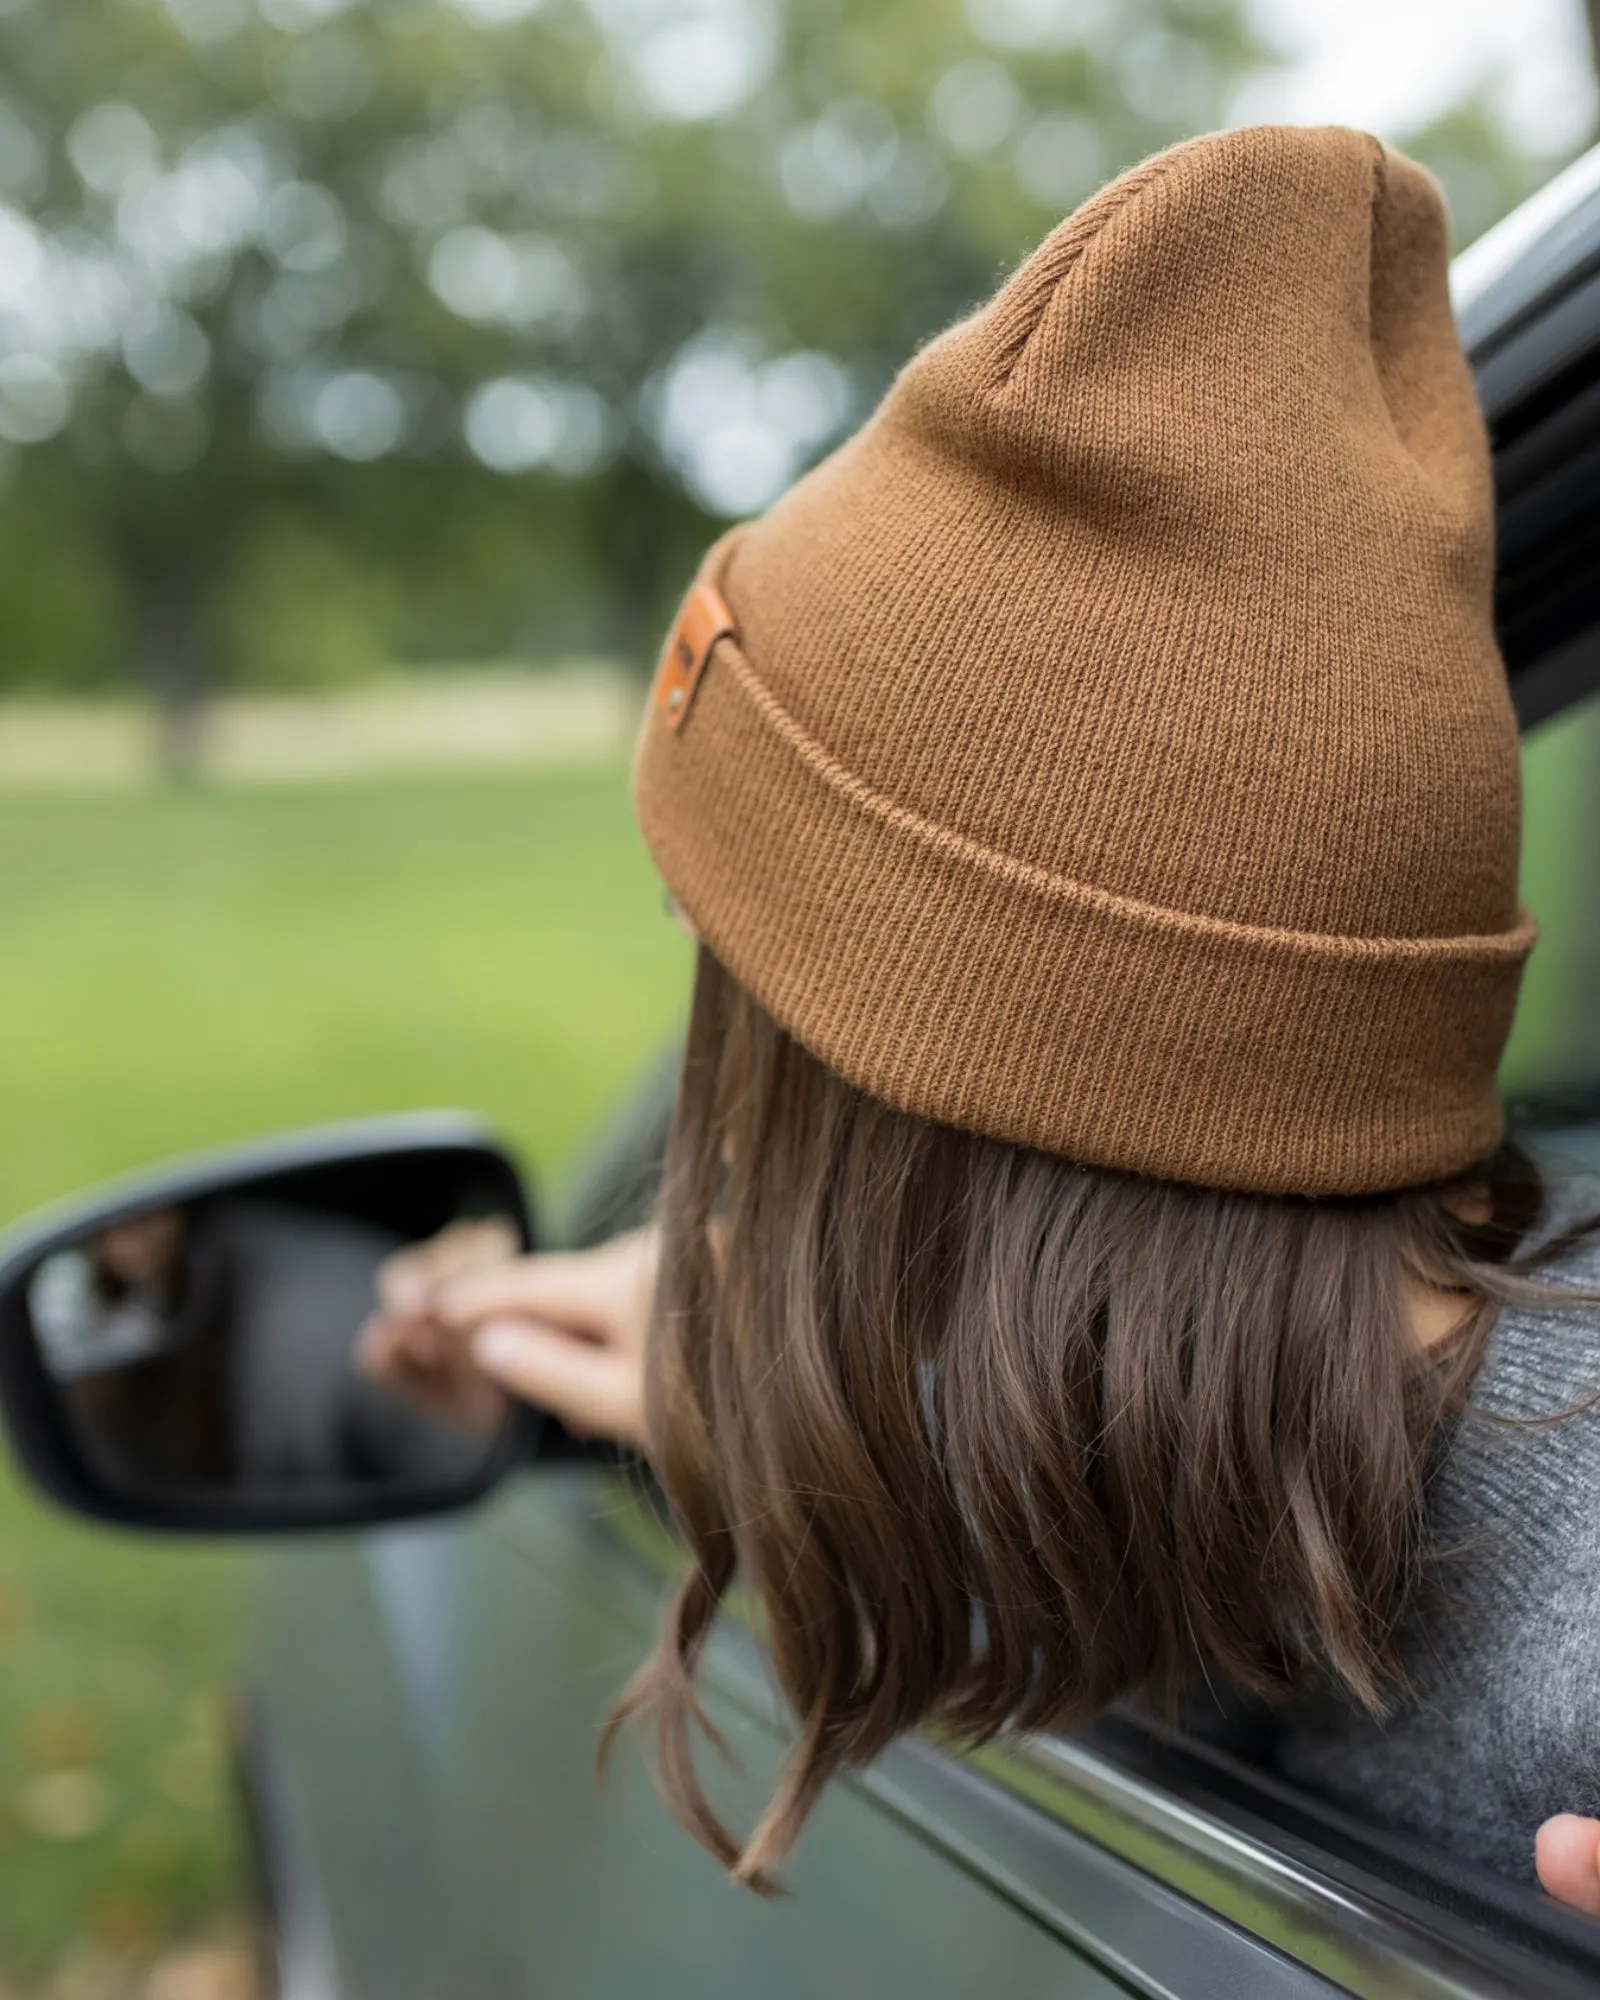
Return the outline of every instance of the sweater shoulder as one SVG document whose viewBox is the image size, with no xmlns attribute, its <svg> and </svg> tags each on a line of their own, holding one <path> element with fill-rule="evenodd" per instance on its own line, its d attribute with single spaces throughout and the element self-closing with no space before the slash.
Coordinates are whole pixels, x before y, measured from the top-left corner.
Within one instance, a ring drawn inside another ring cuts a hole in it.
<svg viewBox="0 0 1600 2000">
<path fill-rule="evenodd" d="M 1471 1399 L 1474 1409 L 1525 1422 L 1548 1418 L 1600 1394 L 1600 1178 L 1573 1176 L 1552 1184 L 1543 1217 L 1522 1273 L 1537 1292 L 1523 1292 L 1505 1303 L 1491 1333 Z M 1600 1449 L 1599 1421 L 1580 1432 L 1592 1449 Z"/>
</svg>

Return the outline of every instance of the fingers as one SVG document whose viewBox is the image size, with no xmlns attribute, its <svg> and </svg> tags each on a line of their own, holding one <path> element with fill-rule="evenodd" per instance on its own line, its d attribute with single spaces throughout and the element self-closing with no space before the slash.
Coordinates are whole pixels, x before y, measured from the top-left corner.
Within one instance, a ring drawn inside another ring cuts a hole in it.
<svg viewBox="0 0 1600 2000">
<path fill-rule="evenodd" d="M 537 1315 L 571 1326 L 593 1327 L 602 1309 L 596 1299 L 593 1270 L 584 1254 L 546 1254 L 458 1276 L 440 1286 L 431 1301 L 431 1310 L 446 1324 L 465 1327 L 505 1313 Z"/>
<path fill-rule="evenodd" d="M 471 1336 L 471 1354 L 481 1370 L 507 1391 L 552 1413 L 578 1435 L 604 1435 L 643 1447 L 642 1363 L 636 1354 L 577 1338 L 556 1328 L 525 1320 L 490 1320 Z"/>
<path fill-rule="evenodd" d="M 506 1415 L 504 1390 L 455 1347 L 450 1338 L 424 1322 L 391 1320 L 376 1315 L 360 1328 L 351 1357 L 359 1373 L 398 1393 L 422 1411 L 491 1437 L 500 1429 Z"/>
<path fill-rule="evenodd" d="M 1543 1823 L 1536 1838 L 1536 1865 L 1540 1883 L 1553 1898 L 1593 1917 L 1600 1917 L 1600 1820 L 1563 1813 Z"/>
<path fill-rule="evenodd" d="M 355 1363 L 369 1373 L 379 1372 L 402 1357 L 416 1366 L 438 1366 L 446 1362 L 451 1354 L 450 1340 L 443 1330 L 428 1319 L 393 1317 L 380 1310 L 366 1321 L 358 1334 L 355 1346 Z"/>
<path fill-rule="evenodd" d="M 525 1316 L 591 1334 L 604 1341 L 627 1341 L 641 1332 L 648 1309 L 652 1266 L 631 1238 L 597 1251 L 541 1254 L 467 1272 L 440 1286 L 429 1307 L 444 1325 L 465 1329 L 496 1318 Z"/>
<path fill-rule="evenodd" d="M 580 1435 L 600 1434 L 643 1446 L 643 1351 L 657 1251 L 655 1232 L 641 1229 L 585 1253 L 508 1256 L 508 1237 L 487 1238 L 482 1225 L 459 1225 L 388 1261 L 379 1279 L 380 1307 L 357 1341 L 356 1365 L 396 1385 L 461 1402 L 464 1369 L 498 1405 L 504 1391 L 550 1411 Z"/>
<path fill-rule="evenodd" d="M 518 1255 L 520 1244 L 515 1227 L 507 1217 L 495 1216 L 480 1221 L 453 1223 L 428 1240 L 392 1254 L 380 1267 L 377 1283 L 379 1300 L 385 1311 L 398 1316 L 417 1316 L 426 1310 L 433 1290 L 472 1269 L 510 1261 Z"/>
</svg>

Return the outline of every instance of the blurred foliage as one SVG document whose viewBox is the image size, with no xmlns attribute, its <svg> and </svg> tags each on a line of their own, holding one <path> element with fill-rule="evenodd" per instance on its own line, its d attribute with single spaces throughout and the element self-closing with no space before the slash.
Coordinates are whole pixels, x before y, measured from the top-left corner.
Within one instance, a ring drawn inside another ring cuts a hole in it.
<svg viewBox="0 0 1600 2000">
<path fill-rule="evenodd" d="M 0 493 L 0 683 L 39 684 L 67 691 L 99 686 L 116 679 L 120 661 L 123 607 L 118 580 L 101 540 L 57 480 L 36 477 Z"/>
<path fill-rule="evenodd" d="M 1457 248 L 1469 243 L 1544 184 L 1560 161 L 1546 155 L 1531 155 L 1508 144 L 1487 82 L 1465 100 L 1405 139 L 1406 149 L 1436 173 L 1448 193 Z"/>
<path fill-rule="evenodd" d="M 319 533 L 315 521 L 302 515 L 264 511 L 243 530 L 218 597 L 218 655 L 229 663 L 231 680 L 244 687 L 310 691 L 354 681 L 381 671 L 391 656 L 393 616 L 389 575 L 357 560 Z"/>
<path fill-rule="evenodd" d="M 1237 89 L 1272 63 L 1235 0 L 533 0 L 0 0 L 0 597 L 0 683 L 78 686 L 133 672 L 176 719 L 221 682 L 320 684 L 392 657 L 618 648 L 642 660 L 697 553 L 720 519 L 758 508 L 863 413 L 910 348 L 980 298 L 1050 224 L 1121 167 L 1174 138 L 1227 121 Z M 1550 168 L 1515 156 L 1484 103 L 1471 102 L 1417 140 L 1456 194 L 1468 237 Z"/>
</svg>

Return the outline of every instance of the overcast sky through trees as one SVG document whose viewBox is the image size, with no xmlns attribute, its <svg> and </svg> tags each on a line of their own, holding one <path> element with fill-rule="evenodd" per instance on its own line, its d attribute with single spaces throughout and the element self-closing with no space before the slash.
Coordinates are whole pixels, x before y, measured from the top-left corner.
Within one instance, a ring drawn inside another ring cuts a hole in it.
<svg viewBox="0 0 1600 2000">
<path fill-rule="evenodd" d="M 1499 107 L 1529 150 L 1559 151 L 1580 143 L 1596 126 L 1596 88 L 1580 0 L 1380 0 L 1253 0 L 1251 11 L 1264 34 L 1295 52 L 1291 69 L 1245 99 L 1250 112 L 1299 120 L 1328 120 L 1394 130 L 1425 124 L 1487 77 L 1494 79 Z"/>
</svg>

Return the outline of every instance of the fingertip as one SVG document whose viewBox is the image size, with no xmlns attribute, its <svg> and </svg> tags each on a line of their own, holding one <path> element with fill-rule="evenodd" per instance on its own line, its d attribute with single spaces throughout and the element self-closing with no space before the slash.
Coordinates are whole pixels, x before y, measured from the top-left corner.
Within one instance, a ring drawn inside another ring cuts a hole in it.
<svg viewBox="0 0 1600 2000">
<path fill-rule="evenodd" d="M 1600 1916 L 1600 1821 L 1566 1812 L 1552 1817 L 1538 1828 L 1535 1847 L 1536 1870 L 1542 1886 L 1556 1899 L 1593 1916 Z"/>
<path fill-rule="evenodd" d="M 477 1328 L 471 1336 L 469 1345 L 473 1360 L 483 1371 L 505 1387 L 515 1387 L 507 1378 L 517 1374 L 526 1363 L 529 1341 L 524 1329 L 505 1321 L 489 1321 Z"/>
<path fill-rule="evenodd" d="M 1541 1859 L 1546 1856 L 1556 1859 L 1562 1859 L 1575 1854 L 1581 1854 L 1585 1845 L 1586 1828 L 1592 1833 L 1596 1824 L 1572 1813 L 1562 1813 L 1551 1817 L 1540 1826 L 1536 1835 L 1536 1853 Z"/>
</svg>

